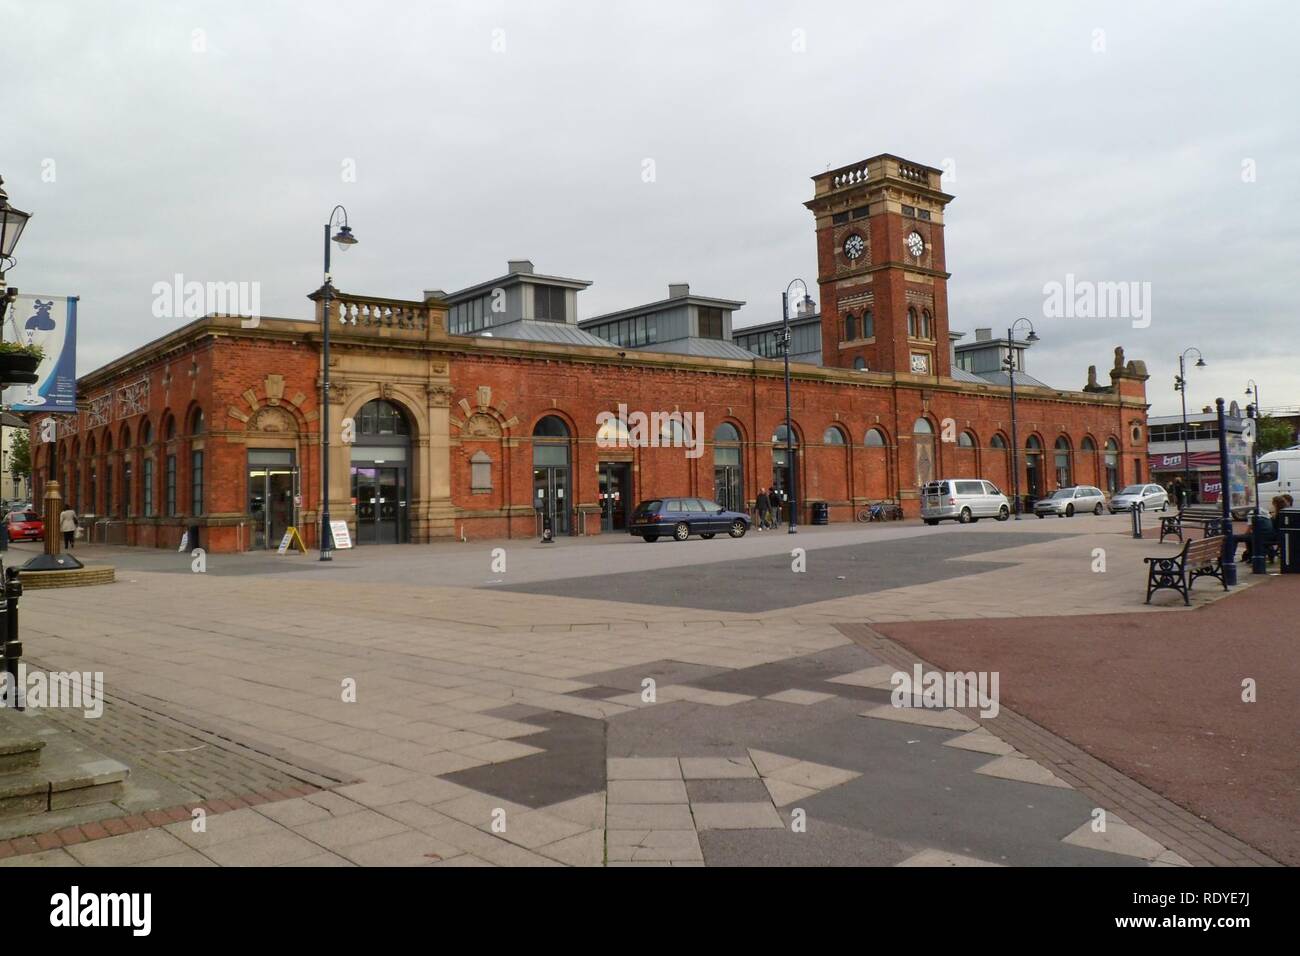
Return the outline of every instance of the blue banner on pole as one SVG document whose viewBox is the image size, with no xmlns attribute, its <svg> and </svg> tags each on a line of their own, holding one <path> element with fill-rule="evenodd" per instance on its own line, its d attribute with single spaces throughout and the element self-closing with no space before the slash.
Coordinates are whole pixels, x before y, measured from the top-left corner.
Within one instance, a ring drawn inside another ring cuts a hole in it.
<svg viewBox="0 0 1300 956">
<path fill-rule="evenodd" d="M 27 386 L 14 386 L 6 390 L 4 400 L 9 409 L 16 412 L 44 411 L 74 413 L 76 409 L 76 331 L 78 297 L 19 295 L 14 302 L 8 323 L 4 331 L 6 340 L 42 346 L 45 354 L 37 370 L 38 382 Z"/>
</svg>

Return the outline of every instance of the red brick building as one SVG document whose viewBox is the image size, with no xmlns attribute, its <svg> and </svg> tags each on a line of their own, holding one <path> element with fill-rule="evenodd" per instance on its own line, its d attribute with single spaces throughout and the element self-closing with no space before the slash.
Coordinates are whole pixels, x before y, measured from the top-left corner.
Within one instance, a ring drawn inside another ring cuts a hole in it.
<svg viewBox="0 0 1300 956">
<path fill-rule="evenodd" d="M 743 303 L 697 297 L 679 285 L 665 301 L 577 324 L 575 301 L 587 282 L 533 274 L 531 263 L 514 263 L 502 279 L 412 302 L 337 293 L 331 309 L 331 517 L 347 520 L 357 543 L 534 536 L 545 513 L 561 534 L 620 530 L 635 499 L 690 494 L 750 509 L 760 488 L 791 483 L 785 460 L 783 363 L 741 349 L 734 341 L 730 314 Z M 813 201 L 819 259 L 822 365 L 792 363 L 793 479 L 805 523 L 811 501 L 827 501 L 832 521 L 849 521 L 869 502 L 894 497 L 914 516 L 918 487 L 927 477 L 984 477 L 1009 492 L 1011 427 L 1008 387 L 955 366 L 947 306 L 943 211 L 951 197 L 938 190 L 940 172 L 886 155 L 816 176 Z M 175 549 L 187 527 L 199 527 L 199 544 L 216 552 L 275 546 L 291 524 L 314 546 L 320 502 L 321 308 L 313 321 L 204 317 L 79 379 L 83 410 L 58 422 L 57 473 L 66 497 L 104 540 Z M 1112 489 L 1146 477 L 1145 367 L 1117 351 L 1109 385 L 1064 392 L 1017 373 L 1020 486 L 1034 496 L 1075 481 Z M 51 445 L 41 445 L 39 417 L 32 431 L 37 496 L 50 467 Z M 984 336 L 972 346 L 1022 363 L 1024 344 Z M 638 436 L 635 417 L 659 412 L 653 448 L 619 440 Z M 674 321 L 688 332 L 668 341 Z M 623 405 L 630 420 L 609 422 Z"/>
</svg>

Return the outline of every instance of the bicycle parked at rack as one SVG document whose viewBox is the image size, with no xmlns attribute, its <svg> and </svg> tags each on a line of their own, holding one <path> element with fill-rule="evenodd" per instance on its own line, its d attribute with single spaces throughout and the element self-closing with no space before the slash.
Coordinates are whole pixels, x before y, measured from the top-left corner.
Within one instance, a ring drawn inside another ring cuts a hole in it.
<svg viewBox="0 0 1300 956">
<path fill-rule="evenodd" d="M 901 520 L 904 518 L 903 508 L 895 501 L 881 501 L 870 504 L 868 508 L 861 511 L 858 516 L 859 521 L 867 522 Z"/>
</svg>

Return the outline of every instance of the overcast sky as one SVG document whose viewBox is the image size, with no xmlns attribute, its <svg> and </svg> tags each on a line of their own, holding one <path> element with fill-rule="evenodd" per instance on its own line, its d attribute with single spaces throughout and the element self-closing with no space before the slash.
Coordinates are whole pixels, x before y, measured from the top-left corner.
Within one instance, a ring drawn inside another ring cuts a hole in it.
<svg viewBox="0 0 1300 956">
<path fill-rule="evenodd" d="M 579 298 L 581 318 L 662 298 L 670 281 L 689 281 L 696 293 L 746 300 L 737 325 L 779 318 L 780 293 L 792 277 L 816 278 L 810 176 L 885 151 L 946 170 L 950 326 L 961 332 L 1029 316 L 1043 338 L 1028 357 L 1028 371 L 1058 387 L 1080 388 L 1092 363 L 1105 381 L 1116 344 L 1148 364 L 1153 415 L 1178 410 L 1171 382 L 1182 349 L 1199 346 L 1209 365 L 1190 374 L 1189 406 L 1235 398 L 1256 378 L 1267 406 L 1300 405 L 1295 289 L 1300 175 L 1296 50 L 1300 11 L 1291 0 L 1275 3 L 657 2 L 100 2 L 0 0 L 6 86 L 0 168 L 12 204 L 35 213 L 7 279 L 25 292 L 79 295 L 81 374 L 185 322 L 153 316 L 154 284 L 182 273 L 186 280 L 260 282 L 262 314 L 309 318 L 307 294 L 321 283 L 321 228 L 334 204 L 344 203 L 360 245 L 334 264 L 335 284 L 349 292 L 417 299 L 425 288 L 456 289 L 503 274 L 507 258 L 532 258 L 540 272 L 593 280 Z M 1151 324 L 1137 329 L 1129 318 L 1045 317 L 1043 287 L 1070 274 L 1083 281 L 1151 283 Z"/>
</svg>

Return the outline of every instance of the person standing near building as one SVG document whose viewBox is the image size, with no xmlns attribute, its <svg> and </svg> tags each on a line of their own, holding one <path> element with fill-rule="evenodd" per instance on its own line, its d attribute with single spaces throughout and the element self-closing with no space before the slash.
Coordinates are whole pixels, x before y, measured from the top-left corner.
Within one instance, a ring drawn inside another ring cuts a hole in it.
<svg viewBox="0 0 1300 956">
<path fill-rule="evenodd" d="M 78 527 L 77 514 L 69 505 L 60 514 L 59 518 L 65 549 L 71 550 L 74 546 L 75 536 Z"/>
<path fill-rule="evenodd" d="M 784 491 L 773 485 L 770 492 L 770 497 L 772 504 L 772 508 L 774 519 L 772 525 L 772 529 L 777 529 L 781 526 L 782 518 L 782 507 L 785 501 L 785 496 Z"/>
<path fill-rule="evenodd" d="M 758 514 L 758 529 L 761 531 L 767 529 L 769 525 L 771 505 L 769 497 L 766 491 L 760 488 L 756 501 L 756 510 Z"/>
</svg>

